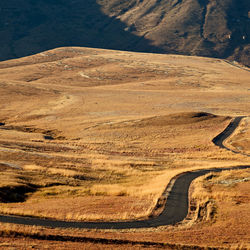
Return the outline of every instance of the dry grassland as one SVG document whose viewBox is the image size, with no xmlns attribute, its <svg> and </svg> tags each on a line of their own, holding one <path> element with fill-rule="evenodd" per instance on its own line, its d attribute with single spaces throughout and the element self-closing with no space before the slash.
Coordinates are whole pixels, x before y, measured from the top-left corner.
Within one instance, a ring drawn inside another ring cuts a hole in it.
<svg viewBox="0 0 250 250">
<path fill-rule="evenodd" d="M 243 155 L 235 154 L 215 146 L 211 140 L 227 126 L 233 116 L 243 115 L 249 116 L 250 104 L 249 99 L 249 72 L 216 59 L 170 55 L 145 54 L 82 48 L 60 48 L 29 57 L 0 63 L 0 213 L 28 215 L 50 218 L 78 220 L 124 220 L 148 217 L 168 182 L 176 175 L 182 172 L 201 168 L 245 165 L 249 164 L 249 158 Z M 241 152 L 249 153 L 249 117 L 245 117 L 237 131 L 227 142 L 229 146 Z M 210 196 L 199 197 L 195 192 L 194 197 L 202 201 Z M 213 191 L 216 199 L 222 195 Z"/>
<path fill-rule="evenodd" d="M 250 124 L 250 119 L 249 117 L 245 117 L 247 118 L 244 118 L 240 124 L 240 125 L 232 136 L 227 140 L 226 145 L 230 148 L 237 152 L 242 153 L 244 153 L 250 155 L 250 129 L 249 122 Z"/>
<path fill-rule="evenodd" d="M 11 245 L 10 242 L 14 237 L 16 246 L 36 246 L 42 242 L 46 245 L 60 248 L 66 246 L 71 249 L 77 247 L 86 248 L 90 246 L 95 249 L 109 247 L 109 249 L 125 248 L 129 249 L 152 248 L 158 249 L 163 247 L 167 249 L 199 249 L 196 247 L 222 247 L 232 249 L 249 249 L 249 218 L 250 220 L 249 205 L 250 197 L 248 191 L 250 187 L 250 174 L 249 170 L 232 170 L 220 173 L 210 174 L 199 178 L 193 182 L 190 191 L 191 203 L 191 207 L 189 215 L 187 219 L 178 225 L 172 226 L 162 227 L 154 229 L 135 229 L 119 231 L 113 230 L 91 230 L 69 229 L 53 229 L 29 226 L 24 226 L 9 224 L 1 224 L 2 246 Z M 92 243 L 96 240 L 96 245 Z"/>
</svg>

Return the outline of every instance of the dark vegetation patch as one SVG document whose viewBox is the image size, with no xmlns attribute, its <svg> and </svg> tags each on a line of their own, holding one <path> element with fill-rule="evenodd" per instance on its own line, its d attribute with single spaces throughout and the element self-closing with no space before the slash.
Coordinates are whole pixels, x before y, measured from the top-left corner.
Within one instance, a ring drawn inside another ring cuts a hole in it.
<svg viewBox="0 0 250 250">
<path fill-rule="evenodd" d="M 1 232 L 0 230 L 0 236 L 4 237 L 23 238 L 27 238 L 41 240 L 49 241 L 66 242 L 72 242 L 91 243 L 113 245 L 117 245 L 116 249 L 119 249 L 119 246 L 126 245 L 129 249 L 132 247 L 137 246 L 140 248 L 146 248 L 169 249 L 179 249 L 177 250 L 184 249 L 182 250 L 194 249 L 198 250 L 202 249 L 215 249 L 215 248 L 195 246 L 196 245 L 182 245 L 178 244 L 164 243 L 149 241 L 137 241 L 118 239 L 95 238 L 78 236 L 74 236 L 58 235 L 38 233 L 28 233 L 9 230 L 7 231 L 2 230 Z"/>
<path fill-rule="evenodd" d="M 49 140 L 54 140 L 54 138 L 53 137 L 49 135 L 45 135 L 44 138 L 44 139 Z"/>
<path fill-rule="evenodd" d="M 66 139 L 65 137 L 60 135 L 61 132 L 57 130 L 48 130 L 40 128 L 29 127 L 23 126 L 15 126 L 13 125 L 5 126 L 5 123 L 0 123 L 0 126 L 4 126 L 3 129 L 8 130 L 13 130 L 22 132 L 27 133 L 40 133 L 44 135 L 44 139 L 51 140 L 57 139 L 58 140 L 62 140 Z"/>
<path fill-rule="evenodd" d="M 20 184 L 22 185 L 14 186 L 5 186 L 0 188 L 0 202 L 5 203 L 19 202 L 23 202 L 27 199 L 28 195 L 26 194 L 31 193 L 32 193 L 36 191 L 38 187 L 34 185 L 30 184 Z"/>
<path fill-rule="evenodd" d="M 89 176 L 81 175 L 74 175 L 73 178 L 79 180 L 88 181 L 92 181 L 97 179 Z"/>
<path fill-rule="evenodd" d="M 210 174 L 212 175 L 208 175 L 205 179 L 206 180 L 210 180 L 217 176 L 218 175 Z"/>
<path fill-rule="evenodd" d="M 209 113 L 204 112 L 200 112 L 193 115 L 194 119 L 196 117 L 212 117 L 210 116 L 214 117 L 216 116 Z"/>
<path fill-rule="evenodd" d="M 197 112 L 199 113 L 191 112 L 185 112 L 187 113 L 182 113 L 174 114 L 163 116 L 159 116 L 143 119 L 144 120 L 134 122 L 133 126 L 143 127 L 146 126 L 161 126 L 174 125 L 178 125 L 189 124 L 204 120 L 208 120 L 213 118 L 217 118 L 218 116 L 209 113 L 203 112 Z"/>
</svg>

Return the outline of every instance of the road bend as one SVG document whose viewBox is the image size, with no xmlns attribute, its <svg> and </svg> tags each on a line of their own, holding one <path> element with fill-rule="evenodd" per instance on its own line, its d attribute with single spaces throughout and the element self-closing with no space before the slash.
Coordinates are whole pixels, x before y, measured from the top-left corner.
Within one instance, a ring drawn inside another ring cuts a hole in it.
<svg viewBox="0 0 250 250">
<path fill-rule="evenodd" d="M 250 167 L 250 165 L 241 166 L 226 168 L 212 168 L 186 172 L 181 174 L 174 178 L 175 180 L 170 192 L 164 191 L 164 194 L 168 193 L 165 206 L 162 213 L 158 216 L 142 220 L 105 222 L 90 222 L 68 221 L 38 218 L 34 217 L 29 217 L 9 215 L 0 215 L 0 222 L 27 225 L 43 226 L 57 228 L 76 228 L 99 229 L 118 229 L 141 228 L 146 228 L 169 225 L 175 224 L 185 219 L 188 213 L 189 202 L 188 197 L 188 193 L 191 182 L 196 178 L 211 172 L 220 172 L 225 170 L 240 169 L 246 169 Z M 227 149 L 235 153 L 239 153 L 226 147 L 223 143 L 235 130 L 238 126 L 240 122 L 244 117 L 243 116 L 237 117 L 230 122 L 226 129 L 213 139 L 214 144 L 221 148 Z"/>
</svg>

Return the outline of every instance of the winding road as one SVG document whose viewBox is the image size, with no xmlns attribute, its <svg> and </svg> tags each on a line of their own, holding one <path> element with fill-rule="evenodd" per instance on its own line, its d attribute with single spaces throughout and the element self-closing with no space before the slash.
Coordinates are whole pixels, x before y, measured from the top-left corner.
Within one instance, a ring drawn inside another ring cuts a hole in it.
<svg viewBox="0 0 250 250">
<path fill-rule="evenodd" d="M 220 147 L 221 148 L 223 148 L 236 154 L 240 154 L 248 156 L 250 156 L 249 154 L 246 154 L 242 152 L 238 152 L 227 147 L 222 143 L 235 131 L 235 130 L 238 126 L 240 122 L 246 116 L 241 116 L 234 118 L 223 132 L 218 135 L 212 140 L 214 144 Z"/>
<path fill-rule="evenodd" d="M 196 178 L 211 172 L 220 172 L 224 170 L 239 169 L 245 169 L 250 167 L 250 165 L 242 166 L 226 168 L 215 168 L 205 169 L 187 172 L 177 176 L 169 193 L 168 191 L 167 193 L 168 185 L 162 196 L 166 196 L 166 204 L 163 211 L 159 216 L 143 220 L 116 222 L 76 222 L 57 220 L 36 218 L 32 217 L 26 217 L 6 215 L 0 215 L 0 222 L 28 225 L 43 226 L 63 228 L 78 228 L 101 229 L 118 229 L 141 228 L 145 228 L 161 226 L 174 224 L 183 220 L 187 216 L 189 203 L 188 198 L 188 192 L 191 182 Z M 226 147 L 223 143 L 235 130 L 244 117 L 243 116 L 237 117 L 232 120 L 225 130 L 213 139 L 214 144 L 220 147 L 231 151 L 234 153 L 238 153 Z"/>
</svg>

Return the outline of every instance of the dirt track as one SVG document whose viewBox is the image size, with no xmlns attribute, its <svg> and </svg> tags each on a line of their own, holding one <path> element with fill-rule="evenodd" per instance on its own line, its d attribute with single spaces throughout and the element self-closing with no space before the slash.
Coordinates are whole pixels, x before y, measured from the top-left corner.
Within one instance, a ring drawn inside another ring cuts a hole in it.
<svg viewBox="0 0 250 250">
<path fill-rule="evenodd" d="M 0 215 L 0 222 L 12 223 L 19 224 L 29 225 L 44 226 L 66 228 L 85 228 L 108 229 L 142 228 L 162 226 L 167 225 L 174 224 L 183 220 L 187 216 L 188 210 L 188 193 L 189 187 L 192 181 L 196 178 L 210 172 L 219 172 L 224 170 L 235 169 L 245 169 L 250 167 L 250 165 L 245 166 L 240 166 L 232 168 L 213 168 L 194 171 L 188 172 L 182 174 L 177 177 L 171 190 L 167 198 L 166 205 L 162 213 L 158 217 L 150 218 L 146 220 L 137 221 L 115 222 L 73 222 L 45 219 L 4 215 Z M 223 141 L 231 135 L 237 127 L 243 117 L 236 117 L 228 126 L 225 130 L 213 139 L 213 141 L 218 147 L 224 148 L 233 152 L 238 153 L 227 148 L 223 145 Z"/>
</svg>

